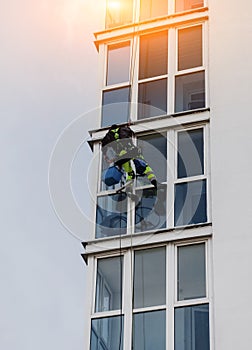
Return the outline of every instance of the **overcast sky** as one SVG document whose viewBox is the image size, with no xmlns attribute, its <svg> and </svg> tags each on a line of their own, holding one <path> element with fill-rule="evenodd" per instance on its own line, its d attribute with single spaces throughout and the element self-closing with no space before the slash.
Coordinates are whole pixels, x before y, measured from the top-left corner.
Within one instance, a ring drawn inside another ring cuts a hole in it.
<svg viewBox="0 0 252 350">
<path fill-rule="evenodd" d="M 0 274 L 1 278 L 0 299 L 0 348 L 6 350 L 56 350 L 83 349 L 83 339 L 85 296 L 87 286 L 85 282 L 85 265 L 80 255 L 83 250 L 80 241 L 90 236 L 87 218 L 87 228 L 83 230 L 83 237 L 77 238 L 70 234 L 55 214 L 50 198 L 48 184 L 48 166 L 52 151 L 60 134 L 75 119 L 82 115 L 83 140 L 87 140 L 87 130 L 98 127 L 97 113 L 88 113 L 96 109 L 98 104 L 97 77 L 98 55 L 93 42 L 93 32 L 101 29 L 101 19 L 99 13 L 102 1 L 72 0 L 0 0 L 0 37 L 1 51 L 0 58 L 1 174 L 1 217 Z M 79 206 L 88 215 L 88 204 L 85 199 L 88 185 L 86 170 L 92 154 L 85 142 L 80 149 L 73 165 L 72 178 L 72 187 Z"/>
</svg>

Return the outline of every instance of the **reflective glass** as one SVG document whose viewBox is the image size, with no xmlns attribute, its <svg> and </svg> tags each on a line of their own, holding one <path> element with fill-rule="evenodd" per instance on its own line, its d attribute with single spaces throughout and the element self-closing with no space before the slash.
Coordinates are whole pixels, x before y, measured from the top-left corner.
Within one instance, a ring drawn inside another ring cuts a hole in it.
<svg viewBox="0 0 252 350">
<path fill-rule="evenodd" d="M 114 195 L 103 196 L 97 198 L 96 224 L 96 238 L 118 235 L 122 234 L 126 234 L 127 222 L 127 195 L 114 194 Z"/>
<path fill-rule="evenodd" d="M 166 314 L 165 310 L 160 310 L 162 311 L 157 311 L 141 313 L 134 314 L 133 319 L 133 349 L 138 350 L 166 350 Z"/>
<path fill-rule="evenodd" d="M 175 350 L 210 350 L 209 331 L 209 305 L 196 305 L 194 306 L 190 306 L 178 308 L 175 309 Z"/>
<path fill-rule="evenodd" d="M 158 181 L 158 182 L 162 182 L 166 181 L 167 175 L 167 139 L 165 135 L 159 134 L 155 134 L 143 136 L 138 138 L 138 145 L 144 158 L 152 169 Z M 139 177 L 136 184 L 141 185 L 147 184 L 150 182 L 144 177 Z"/>
<path fill-rule="evenodd" d="M 176 12 L 179 12 L 196 8 L 203 7 L 204 5 L 204 1 L 200 0 L 175 0 L 176 2 Z"/>
<path fill-rule="evenodd" d="M 178 162 L 177 166 L 178 178 L 181 178 L 191 176 L 199 175 L 204 173 L 204 153 L 203 132 L 203 128 L 193 130 L 180 132 L 178 134 Z"/>
<path fill-rule="evenodd" d="M 95 312 L 101 312 L 105 311 L 121 309 L 121 292 L 122 288 L 123 272 L 123 257 L 122 256 L 118 257 L 114 257 L 110 258 L 98 259 L 97 264 L 96 294 Z"/>
<path fill-rule="evenodd" d="M 166 189 L 160 189 L 157 191 L 153 188 L 141 190 L 136 191 L 139 201 L 136 206 L 135 211 L 135 232 L 149 231 L 150 230 L 165 228 L 166 226 Z"/>
<path fill-rule="evenodd" d="M 124 327 L 123 316 L 116 316 L 114 317 L 109 317 L 105 318 L 93 319 L 91 325 L 91 343 L 90 350 L 123 350 L 123 343 Z"/>
<path fill-rule="evenodd" d="M 186 183 L 176 184 L 175 187 L 175 226 L 187 225 L 192 224 L 202 223 L 207 221 L 206 204 L 206 179 L 201 181 L 195 181 Z"/>
<path fill-rule="evenodd" d="M 102 113 L 102 126 L 108 126 L 119 123 L 123 123 L 128 121 L 129 113 L 129 107 L 130 89 L 128 86 L 123 88 L 116 89 L 105 91 L 103 92 Z"/>
<path fill-rule="evenodd" d="M 130 44 L 131 43 L 127 42 L 125 43 L 121 43 L 116 45 L 112 45 L 108 47 L 108 54 L 107 75 L 107 85 L 110 85 L 118 83 L 128 82 L 129 80 L 130 53 Z"/>
<path fill-rule="evenodd" d="M 205 254 L 205 244 L 203 243 L 201 244 L 197 244 L 178 247 L 177 268 L 177 280 L 178 300 L 185 300 L 189 299 L 205 297 L 206 295 L 206 277 Z"/>
<path fill-rule="evenodd" d="M 162 75 L 167 74 L 168 60 L 168 31 L 159 32 L 154 34 L 146 35 L 140 37 L 140 53 L 139 74 L 139 79 L 149 78 Z"/>
<path fill-rule="evenodd" d="M 159 305 L 164 305 L 166 302 L 166 251 L 165 246 L 161 248 L 148 249 L 135 252 L 134 269 L 134 295 L 133 302 L 134 308 L 140 308 Z"/>
<path fill-rule="evenodd" d="M 166 15 L 168 11 L 168 1 L 166 0 L 154 0 L 156 1 L 150 0 L 141 0 L 140 16 L 140 20 L 142 20 L 155 17 L 162 16 Z"/>
<path fill-rule="evenodd" d="M 178 30 L 178 70 L 182 70 L 200 66 L 202 66 L 202 25 L 190 27 L 188 28 Z"/>
<path fill-rule="evenodd" d="M 106 28 L 110 28 L 126 24 L 132 22 L 133 2 L 133 0 L 116 0 L 118 1 L 111 0 L 107 0 L 106 3 Z"/>
<path fill-rule="evenodd" d="M 160 115 L 166 115 L 167 111 L 167 79 L 160 79 L 162 80 L 157 80 L 139 84 L 138 91 L 138 119 L 148 118 Z"/>
<path fill-rule="evenodd" d="M 191 110 L 199 108 L 205 108 L 205 71 L 200 71 L 202 72 L 192 73 L 175 77 L 175 112 L 179 112 L 184 111 Z"/>
</svg>

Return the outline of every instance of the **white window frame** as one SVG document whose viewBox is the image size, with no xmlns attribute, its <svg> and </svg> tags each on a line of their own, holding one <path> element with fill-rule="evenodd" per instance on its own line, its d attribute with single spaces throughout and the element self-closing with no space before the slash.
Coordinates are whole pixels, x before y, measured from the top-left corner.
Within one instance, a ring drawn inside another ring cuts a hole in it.
<svg viewBox="0 0 252 350">
<path fill-rule="evenodd" d="M 211 222 L 211 195 L 210 191 L 211 187 L 210 180 L 210 167 L 209 144 L 209 124 L 205 121 L 200 123 L 195 123 L 192 125 L 182 126 L 176 126 L 172 128 L 159 131 L 167 137 L 167 159 L 166 180 L 162 182 L 166 187 L 166 228 L 160 230 L 164 230 L 194 226 L 196 224 L 191 224 L 179 226 L 180 225 L 175 226 L 174 217 L 175 205 L 174 207 L 175 195 L 175 185 L 182 183 L 187 183 L 206 180 L 206 209 L 207 221 L 203 224 L 207 224 Z M 204 170 L 203 174 L 180 178 L 177 177 L 178 148 L 178 133 L 189 131 L 203 129 L 203 154 Z M 138 234 L 140 232 L 135 232 L 135 203 L 131 199 L 127 198 L 127 226 L 126 235 Z M 97 198 L 100 197 L 115 194 L 117 189 L 106 190 L 102 190 L 101 185 L 101 180 L 102 156 L 100 157 L 99 176 Z M 143 186 L 134 187 L 134 191 L 151 188 L 152 184 L 147 184 Z M 139 135 L 139 137 L 154 133 L 147 131 L 146 133 Z M 141 231 L 141 233 L 150 233 L 156 230 L 148 230 L 146 231 Z M 112 237 L 119 237 L 116 235 Z M 95 238 L 95 231 L 94 236 Z"/>
<path fill-rule="evenodd" d="M 90 315 L 89 338 L 90 345 L 91 333 L 91 320 L 104 317 L 117 316 L 123 315 L 124 335 L 123 339 L 124 349 L 130 349 L 133 339 L 133 315 L 139 313 L 165 310 L 166 314 L 166 349 L 174 350 L 175 309 L 179 307 L 193 306 L 209 304 L 209 328 L 210 350 L 213 350 L 213 324 L 212 301 L 213 297 L 212 284 L 212 265 L 211 261 L 212 251 L 212 243 L 211 238 L 204 238 L 194 239 L 190 238 L 182 241 L 176 241 L 164 242 L 150 246 L 134 247 L 123 251 L 123 278 L 122 301 L 122 310 L 115 310 L 104 312 L 94 312 L 96 293 L 96 284 L 97 260 L 101 258 L 112 257 L 119 257 L 120 253 L 108 253 L 100 254 L 94 257 L 95 265 L 93 269 L 93 286 L 92 301 L 93 307 Z M 162 305 L 153 306 L 133 309 L 133 293 L 134 271 L 134 252 L 147 250 L 162 247 L 166 248 L 166 303 Z M 177 300 L 177 252 L 179 247 L 200 244 L 205 244 L 205 263 L 206 297 L 183 300 Z"/>
</svg>

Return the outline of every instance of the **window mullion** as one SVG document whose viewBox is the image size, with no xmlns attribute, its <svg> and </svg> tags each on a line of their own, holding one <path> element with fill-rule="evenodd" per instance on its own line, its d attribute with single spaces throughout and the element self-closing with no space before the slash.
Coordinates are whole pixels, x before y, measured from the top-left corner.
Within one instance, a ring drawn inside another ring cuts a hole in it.
<svg viewBox="0 0 252 350">
<path fill-rule="evenodd" d="M 205 172 L 207 180 L 207 214 L 208 222 L 211 222 L 212 220 L 212 209 L 211 202 L 212 204 L 211 193 L 211 175 L 210 177 L 211 171 L 210 154 L 209 149 L 210 151 L 210 144 L 209 146 L 210 138 L 210 129 L 209 124 L 207 124 L 204 129 L 204 147 L 205 157 Z"/>
<path fill-rule="evenodd" d="M 176 31 L 174 28 L 170 28 L 168 32 L 168 100 L 167 113 L 171 115 L 174 111 L 175 87 L 175 79 L 174 79 L 176 68 L 176 55 L 174 55 L 174 53 L 176 49 Z"/>
<path fill-rule="evenodd" d="M 129 349 L 131 348 L 132 328 L 132 271 L 131 267 L 132 263 L 131 256 L 131 252 L 129 249 L 126 254 L 124 256 L 125 262 L 124 267 L 125 265 L 124 272 L 124 290 L 123 294 L 124 316 L 124 349 Z"/>
<path fill-rule="evenodd" d="M 174 288 L 175 279 L 174 268 L 174 260 L 175 262 L 174 254 L 175 250 L 174 249 L 174 245 L 171 243 L 167 245 L 167 279 L 166 288 L 167 286 L 166 295 L 167 307 L 166 322 L 167 320 L 166 329 L 166 349 L 170 349 L 172 350 L 174 346 L 173 333 L 174 335 L 174 302 L 175 298 L 174 293 L 175 289 Z"/>
<path fill-rule="evenodd" d="M 167 160 L 168 158 L 167 165 L 167 178 L 168 176 L 167 183 L 167 203 L 168 219 L 168 223 L 167 227 L 170 228 L 174 227 L 174 190 L 175 168 L 175 154 L 176 150 L 174 147 L 174 142 L 175 134 L 173 129 L 167 131 Z"/>
<path fill-rule="evenodd" d="M 138 110 L 137 106 L 138 96 L 138 81 L 139 61 L 139 45 L 140 39 L 139 41 L 139 36 L 135 36 L 132 41 L 131 60 L 130 73 L 131 95 L 131 99 L 130 104 L 131 102 L 131 107 L 130 120 L 135 121 L 137 120 L 137 114 Z"/>
</svg>

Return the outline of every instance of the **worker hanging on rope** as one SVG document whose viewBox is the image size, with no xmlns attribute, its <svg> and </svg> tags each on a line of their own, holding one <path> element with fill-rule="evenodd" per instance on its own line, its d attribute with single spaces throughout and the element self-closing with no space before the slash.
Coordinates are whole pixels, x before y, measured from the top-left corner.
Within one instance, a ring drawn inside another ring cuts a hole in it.
<svg viewBox="0 0 252 350">
<path fill-rule="evenodd" d="M 110 128 L 105 136 L 102 140 L 102 150 L 104 157 L 107 162 L 111 164 L 113 163 L 115 167 L 121 168 L 125 171 L 126 175 L 126 182 L 132 181 L 135 177 L 137 175 L 146 176 L 153 186 L 157 189 L 157 180 L 155 175 L 152 169 L 146 161 L 141 153 L 140 149 L 133 144 L 132 137 L 134 136 L 134 132 L 132 130 L 128 125 L 124 126 L 118 126 L 114 124 Z M 135 168 L 136 174 L 132 168 L 131 161 L 133 161 Z"/>
</svg>

